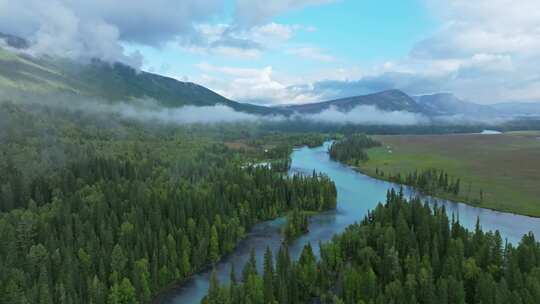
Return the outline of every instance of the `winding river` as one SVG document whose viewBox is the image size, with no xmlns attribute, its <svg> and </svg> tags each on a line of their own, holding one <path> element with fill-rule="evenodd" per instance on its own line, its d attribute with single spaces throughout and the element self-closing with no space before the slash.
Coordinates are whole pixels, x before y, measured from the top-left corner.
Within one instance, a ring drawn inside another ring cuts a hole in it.
<svg viewBox="0 0 540 304">
<path fill-rule="evenodd" d="M 301 237 L 291 244 L 289 250 L 293 258 L 297 258 L 305 244 L 310 242 L 315 250 L 318 246 L 318 241 L 328 241 L 333 235 L 342 231 L 349 225 L 361 219 L 380 202 L 385 200 L 387 190 L 398 186 L 394 184 L 378 180 L 359 173 L 346 166 L 331 160 L 326 152 L 330 143 L 326 142 L 323 146 L 315 148 L 303 148 L 295 149 L 292 155 L 291 173 L 297 172 L 310 173 L 314 170 L 327 174 L 336 184 L 338 192 L 338 201 L 337 210 L 316 215 L 310 219 L 309 233 Z M 460 222 L 467 227 L 473 228 L 478 216 L 483 230 L 494 230 L 498 229 L 503 237 L 514 243 L 518 242 L 522 235 L 532 231 L 536 235 L 540 235 L 540 218 L 535 218 L 505 213 L 474 207 L 464 204 L 430 198 L 424 198 L 434 204 L 445 205 L 448 213 L 459 215 Z M 251 248 L 255 249 L 259 268 L 262 268 L 262 257 L 267 246 L 271 248 L 275 255 L 281 243 L 280 226 L 285 220 L 281 218 L 273 221 L 260 223 L 254 227 L 246 239 L 241 242 L 235 251 L 220 262 L 216 267 L 218 278 L 221 283 L 228 282 L 231 263 L 234 263 L 238 278 L 244 264 L 248 259 Z M 210 270 L 196 275 L 183 285 L 161 298 L 156 302 L 172 304 L 184 304 L 199 303 L 208 290 Z"/>
</svg>

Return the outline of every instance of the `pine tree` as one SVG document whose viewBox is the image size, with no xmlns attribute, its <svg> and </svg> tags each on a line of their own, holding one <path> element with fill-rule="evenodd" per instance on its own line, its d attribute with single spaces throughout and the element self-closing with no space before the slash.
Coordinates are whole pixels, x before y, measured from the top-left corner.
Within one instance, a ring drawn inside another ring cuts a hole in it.
<svg viewBox="0 0 540 304">
<path fill-rule="evenodd" d="M 269 303 L 273 303 L 274 301 L 274 272 L 273 260 L 272 253 L 269 247 L 267 247 L 264 256 L 264 271 L 263 282 L 264 288 L 263 292 L 264 296 L 264 302 L 268 304 Z"/>
<path fill-rule="evenodd" d="M 150 280 L 150 276 L 148 262 L 146 259 L 141 259 L 135 262 L 135 282 L 136 290 L 138 290 L 140 295 L 140 302 L 149 302 L 151 295 Z"/>
<path fill-rule="evenodd" d="M 211 230 L 210 243 L 209 256 L 211 261 L 214 263 L 218 261 L 220 256 L 219 251 L 219 242 L 217 230 L 215 226 L 212 226 Z"/>
<path fill-rule="evenodd" d="M 119 276 L 123 275 L 124 269 L 126 266 L 128 260 L 126 257 L 122 248 L 119 244 L 116 244 L 113 249 L 111 259 L 111 267 L 112 271 L 116 273 L 113 278 L 113 282 L 117 280 L 118 280 Z"/>
<path fill-rule="evenodd" d="M 243 271 L 242 272 L 242 276 L 243 282 L 247 282 L 249 276 L 253 275 L 257 275 L 256 261 L 255 254 L 255 250 L 252 248 L 250 251 L 250 256 L 248 261 L 244 267 Z"/>
</svg>

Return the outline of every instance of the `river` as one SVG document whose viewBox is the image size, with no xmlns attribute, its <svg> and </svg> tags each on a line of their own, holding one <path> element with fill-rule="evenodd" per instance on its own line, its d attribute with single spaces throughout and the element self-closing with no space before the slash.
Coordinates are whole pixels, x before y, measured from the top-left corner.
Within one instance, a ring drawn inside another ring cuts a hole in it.
<svg viewBox="0 0 540 304">
<path fill-rule="evenodd" d="M 330 143 L 316 148 L 303 148 L 295 149 L 292 155 L 291 173 L 300 172 L 310 174 L 313 170 L 327 174 L 335 183 L 338 191 L 337 203 L 337 210 L 316 215 L 311 218 L 309 227 L 310 232 L 293 242 L 289 248 L 290 253 L 293 258 L 297 258 L 305 244 L 310 242 L 314 249 L 318 248 L 319 241 L 328 241 L 334 234 L 342 232 L 349 225 L 361 219 L 380 202 L 385 200 L 387 190 L 398 185 L 375 179 L 359 173 L 346 166 L 331 160 L 326 152 Z M 468 228 L 473 228 L 478 216 L 483 230 L 499 230 L 502 236 L 512 243 L 517 243 L 522 235 L 532 231 L 536 236 L 540 235 L 540 218 L 535 218 L 505 213 L 474 207 L 464 204 L 425 197 L 432 204 L 445 205 L 448 213 L 458 215 L 461 223 Z M 231 263 L 234 263 L 238 278 L 243 266 L 248 259 L 251 248 L 255 249 L 259 268 L 262 268 L 262 258 L 267 245 L 276 253 L 281 243 L 280 226 L 285 220 L 281 218 L 273 221 L 265 222 L 256 225 L 245 239 L 238 245 L 236 250 L 216 265 L 216 269 L 219 281 L 223 283 L 228 281 Z M 208 290 L 210 270 L 193 276 L 188 282 L 161 298 L 158 302 L 172 304 L 184 304 L 199 303 Z M 412 191 L 407 191 L 410 196 Z"/>
</svg>

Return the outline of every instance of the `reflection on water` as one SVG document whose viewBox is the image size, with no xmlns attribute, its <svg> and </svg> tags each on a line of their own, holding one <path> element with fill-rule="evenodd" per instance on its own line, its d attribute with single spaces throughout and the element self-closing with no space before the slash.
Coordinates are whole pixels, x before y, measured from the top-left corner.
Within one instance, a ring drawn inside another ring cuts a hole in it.
<svg viewBox="0 0 540 304">
<path fill-rule="evenodd" d="M 385 200 L 387 190 L 398 186 L 357 173 L 348 167 L 329 159 L 327 152 L 329 142 L 323 146 L 316 148 L 303 148 L 295 150 L 292 156 L 292 162 L 291 173 L 300 172 L 309 174 L 314 170 L 327 174 L 335 183 L 338 191 L 338 203 L 337 210 L 316 215 L 311 218 L 308 234 L 302 236 L 290 245 L 289 250 L 293 259 L 298 257 L 305 244 L 310 243 L 314 249 L 318 249 L 318 242 L 330 240 L 334 234 L 342 232 L 347 226 L 361 219 L 380 202 Z M 448 214 L 454 213 L 465 227 L 473 228 L 478 216 L 484 230 L 499 230 L 502 236 L 512 242 L 517 242 L 523 234 L 533 231 L 536 235 L 540 235 L 540 219 L 487 210 L 467 205 L 426 197 L 431 204 L 445 205 Z M 277 220 L 261 223 L 255 226 L 246 239 L 241 242 L 235 251 L 216 266 L 218 278 L 221 283 L 228 281 L 231 262 L 235 265 L 238 278 L 243 266 L 248 259 L 251 248 L 255 249 L 259 269 L 261 269 L 264 251 L 268 245 L 273 251 L 275 256 L 281 243 L 280 226 L 284 221 L 282 218 Z M 207 294 L 210 270 L 195 276 L 160 302 L 180 304 L 199 303 L 203 296 Z M 408 195 L 412 195 L 412 191 L 407 190 Z"/>
</svg>

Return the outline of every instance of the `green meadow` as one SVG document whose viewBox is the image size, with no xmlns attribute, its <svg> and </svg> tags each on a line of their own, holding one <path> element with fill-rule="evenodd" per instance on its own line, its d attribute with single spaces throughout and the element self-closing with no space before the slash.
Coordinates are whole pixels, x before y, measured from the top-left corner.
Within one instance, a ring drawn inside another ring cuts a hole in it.
<svg viewBox="0 0 540 304">
<path fill-rule="evenodd" d="M 383 143 L 382 147 L 373 148 L 368 150 L 369 160 L 358 167 L 360 171 L 372 176 L 376 176 L 376 170 L 385 172 L 385 176 L 393 175 L 399 173 L 403 175 L 419 170 L 432 168 L 445 170 L 451 176 L 461 179 L 461 190 L 458 196 L 452 196 L 445 194 L 436 195 L 449 199 L 462 201 L 482 207 L 538 217 L 540 216 L 540 132 L 514 132 L 497 135 L 464 134 L 454 135 L 418 135 L 376 136 L 376 139 Z M 479 200 L 481 191 L 483 199 Z"/>
</svg>

